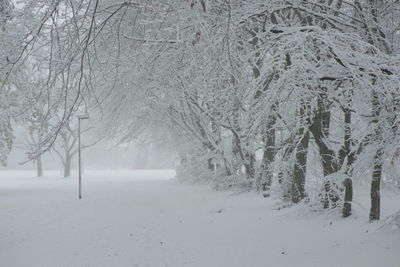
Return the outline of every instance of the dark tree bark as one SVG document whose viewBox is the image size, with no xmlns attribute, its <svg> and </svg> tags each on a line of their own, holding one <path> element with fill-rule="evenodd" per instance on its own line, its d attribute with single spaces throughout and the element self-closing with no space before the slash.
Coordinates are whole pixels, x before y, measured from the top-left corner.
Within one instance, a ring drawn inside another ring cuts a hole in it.
<svg viewBox="0 0 400 267">
<path fill-rule="evenodd" d="M 293 178 L 293 174 L 295 162 L 294 165 L 287 166 L 287 162 L 288 163 L 295 161 L 294 153 L 295 149 L 295 135 L 291 135 L 286 141 L 283 148 L 282 153 L 281 165 L 280 169 L 278 173 L 278 182 L 282 185 L 283 189 L 283 199 L 287 201 L 292 201 Z"/>
<path fill-rule="evenodd" d="M 244 165 L 245 167 L 247 179 L 254 180 L 255 176 L 255 164 L 256 160 L 255 155 L 254 153 L 248 150 L 247 149 L 245 156 L 245 161 Z"/>
<path fill-rule="evenodd" d="M 298 110 L 297 119 L 300 127 L 297 132 L 295 138 L 294 142 L 295 146 L 294 155 L 294 165 L 292 177 L 292 181 L 290 193 L 291 193 L 291 201 L 296 204 L 306 197 L 305 189 L 305 182 L 307 167 L 307 160 L 309 141 L 310 136 L 308 126 L 306 125 L 309 120 L 308 116 L 307 107 L 303 102 Z"/>
<path fill-rule="evenodd" d="M 245 157 L 243 153 L 241 140 L 239 134 L 240 136 L 241 129 L 239 121 L 240 113 L 239 115 L 240 105 L 239 99 L 236 96 L 234 100 L 234 105 L 232 115 L 232 126 L 231 124 L 232 130 L 231 128 L 232 136 L 232 141 L 233 167 L 235 172 L 241 172 L 242 165 Z"/>
<path fill-rule="evenodd" d="M 214 169 L 213 158 L 208 158 L 207 161 L 207 167 L 210 171 L 214 171 Z"/>
<path fill-rule="evenodd" d="M 314 137 L 314 139 L 318 147 L 323 169 L 324 178 L 340 170 L 341 162 L 343 162 L 344 155 L 339 155 L 339 159 L 335 152 L 335 151 L 331 149 L 328 143 L 329 138 L 329 134 L 330 120 L 331 114 L 329 105 L 326 94 L 323 89 L 319 96 L 318 103 L 318 110 L 315 116 L 312 124 L 310 129 Z M 337 203 L 340 198 L 336 191 L 339 186 L 326 180 L 322 194 L 322 203 L 324 208 L 335 207 Z"/>
<path fill-rule="evenodd" d="M 249 142 L 248 138 L 241 138 L 240 134 L 242 131 L 239 121 L 240 117 L 240 104 L 239 99 L 235 98 L 234 110 L 232 116 L 232 125 L 231 129 L 232 135 L 232 152 L 234 157 L 233 162 L 233 167 L 236 172 L 241 172 L 243 166 L 244 166 L 247 178 L 253 181 L 255 176 L 255 160 L 256 160 L 254 152 L 250 149 Z M 245 143 L 242 142 L 243 139 Z"/>
<path fill-rule="evenodd" d="M 37 177 L 42 177 L 43 175 L 43 168 L 41 155 L 38 155 L 36 160 L 37 172 Z"/>
<path fill-rule="evenodd" d="M 301 139 L 297 147 L 296 152 L 295 159 L 295 163 L 293 175 L 293 181 L 291 193 L 292 195 L 292 202 L 297 203 L 306 197 L 305 190 L 305 181 L 307 165 L 307 159 L 309 140 L 309 132 L 302 127 L 299 132 L 299 135 Z"/>
<path fill-rule="evenodd" d="M 344 182 L 345 189 L 344 202 L 342 214 L 343 217 L 348 217 L 351 215 L 352 209 L 352 205 L 351 207 L 353 195 L 352 179 L 350 178 L 346 178 Z"/>
<path fill-rule="evenodd" d="M 351 113 L 350 109 L 345 109 L 345 135 L 344 139 L 345 145 L 345 152 L 347 156 L 346 175 L 347 176 L 344 181 L 344 189 L 345 189 L 343 209 L 342 213 L 343 217 L 347 217 L 351 215 L 352 207 L 353 189 L 352 182 L 352 178 L 351 180 L 353 170 L 352 165 L 355 160 L 355 153 L 351 151 L 352 136 L 351 135 Z"/>
<path fill-rule="evenodd" d="M 264 197 L 268 197 L 273 177 L 272 163 L 273 163 L 276 154 L 275 141 L 275 132 L 276 116 L 270 115 L 267 119 L 264 135 L 264 148 L 261 166 L 260 167 L 260 173 L 258 179 L 258 190 L 262 190 Z"/>
<path fill-rule="evenodd" d="M 276 154 L 275 139 L 275 128 L 277 117 L 275 113 L 277 109 L 278 103 L 277 103 L 271 107 L 270 114 L 266 114 L 266 116 L 264 124 L 264 128 L 262 133 L 264 146 L 263 151 L 263 155 L 261 163 L 260 170 L 258 176 L 256 180 L 256 188 L 257 192 L 262 191 L 264 197 L 269 197 L 270 193 L 269 193 L 272 183 L 273 175 L 272 164 L 274 160 Z M 268 90 L 271 82 L 275 76 L 275 72 L 272 72 L 269 76 L 264 82 L 262 89 L 257 90 L 254 99 L 257 100 Z M 253 74 L 255 79 L 259 78 L 260 74 L 259 68 L 262 66 L 262 60 L 260 57 L 260 53 L 256 51 L 256 56 L 257 60 L 253 68 Z M 258 42 L 258 38 L 256 33 L 259 32 L 259 29 L 254 29 L 253 33 L 253 38 L 250 43 L 256 46 Z"/>
<path fill-rule="evenodd" d="M 383 149 L 379 148 L 376 153 L 374 159 L 374 164 L 372 180 L 371 185 L 371 194 L 370 192 L 371 200 L 371 207 L 369 217 L 370 220 L 379 220 L 380 218 L 380 186 L 382 171 L 382 165 Z"/>
<path fill-rule="evenodd" d="M 241 143 L 239 137 L 235 131 L 232 131 L 233 135 L 232 136 L 232 146 L 233 161 L 232 163 L 235 174 L 241 170 L 241 162 L 243 159 L 241 148 Z"/>
<path fill-rule="evenodd" d="M 41 134 L 42 136 L 42 132 L 41 128 L 38 128 L 37 131 L 37 135 L 38 137 L 36 145 L 37 145 L 37 152 L 38 154 L 35 161 L 36 161 L 36 165 L 37 177 L 42 177 L 43 175 L 43 167 L 42 160 L 41 147 L 42 139 Z M 36 142 L 34 137 L 33 133 L 31 133 L 31 137 L 34 142 Z"/>
<path fill-rule="evenodd" d="M 70 177 L 71 171 L 71 155 L 68 153 L 67 152 L 65 156 L 64 169 L 64 175 L 65 179 L 66 177 Z"/>
<path fill-rule="evenodd" d="M 371 207 L 369 217 L 370 220 L 380 220 L 380 185 L 382 173 L 383 157 L 384 152 L 383 145 L 382 130 L 379 124 L 379 118 L 381 111 L 381 106 L 379 100 L 378 93 L 375 91 L 373 91 L 372 96 L 372 102 L 373 120 L 372 122 L 376 127 L 374 135 L 374 143 L 378 146 L 375 153 L 374 158 L 374 162 L 372 178 L 371 185 Z"/>
</svg>

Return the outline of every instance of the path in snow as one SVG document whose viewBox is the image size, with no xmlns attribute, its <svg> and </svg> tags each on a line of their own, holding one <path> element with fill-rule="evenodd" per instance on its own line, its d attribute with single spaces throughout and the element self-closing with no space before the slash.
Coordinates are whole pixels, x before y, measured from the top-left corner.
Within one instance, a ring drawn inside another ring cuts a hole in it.
<svg viewBox="0 0 400 267">
<path fill-rule="evenodd" d="M 78 267 L 83 266 L 114 267 L 138 266 L 142 267 L 183 266 L 220 267 L 339 266 L 400 266 L 400 236 L 398 232 L 386 233 L 374 231 L 380 223 L 366 223 L 366 210 L 360 209 L 358 218 L 343 219 L 334 214 L 322 215 L 295 208 L 278 211 L 271 200 L 265 200 L 252 193 L 236 194 L 229 192 L 216 192 L 208 187 L 182 185 L 167 179 L 174 176 L 173 171 L 103 171 L 85 173 L 82 200 L 78 200 L 76 178 L 66 179 L 56 177 L 32 178 L 28 172 L 0 172 L 0 267 Z M 399 204 L 399 198 L 389 201 Z"/>
</svg>

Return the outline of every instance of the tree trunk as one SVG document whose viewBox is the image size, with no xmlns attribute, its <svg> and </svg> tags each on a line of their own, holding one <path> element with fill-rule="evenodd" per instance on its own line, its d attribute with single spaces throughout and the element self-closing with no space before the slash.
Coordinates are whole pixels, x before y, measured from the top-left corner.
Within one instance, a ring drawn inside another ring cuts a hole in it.
<svg viewBox="0 0 400 267">
<path fill-rule="evenodd" d="M 297 203 L 306 197 L 305 190 L 305 179 L 306 175 L 307 159 L 309 140 L 309 131 L 304 133 L 305 128 L 301 128 L 299 132 L 299 136 L 302 136 L 300 141 L 297 147 L 295 158 L 295 163 L 293 175 L 293 181 L 291 193 L 292 195 L 292 202 Z"/>
<path fill-rule="evenodd" d="M 272 164 L 274 160 L 276 154 L 275 141 L 275 132 L 276 116 L 268 116 L 264 134 L 264 148 L 261 166 L 260 167 L 260 172 L 257 185 L 257 190 L 262 190 L 264 197 L 269 197 L 269 193 L 272 183 L 273 173 Z"/>
<path fill-rule="evenodd" d="M 380 218 L 380 186 L 382 171 L 382 163 L 383 149 L 379 148 L 376 153 L 374 159 L 374 164 L 372 180 L 371 185 L 371 194 L 370 192 L 371 200 L 371 207 L 369 217 L 370 220 L 379 220 Z"/>
<path fill-rule="evenodd" d="M 344 182 L 345 190 L 344 200 L 344 204 L 342 214 L 343 217 L 347 217 L 351 215 L 352 206 L 351 206 L 353 195 L 352 179 L 348 177 L 347 177 Z"/>
<path fill-rule="evenodd" d="M 222 155 L 224 167 L 225 171 L 227 176 L 231 176 L 233 173 L 232 174 L 232 169 L 230 164 L 228 160 L 229 159 L 226 159 L 224 155 Z"/>
<path fill-rule="evenodd" d="M 294 138 L 295 137 L 291 136 L 288 141 L 287 145 L 286 146 L 283 150 L 281 162 L 280 166 L 280 170 L 278 174 L 278 181 L 281 185 L 283 189 L 283 196 L 282 196 L 284 200 L 291 201 L 293 177 L 293 170 L 292 165 L 288 164 L 288 163 L 292 162 L 293 154 L 294 148 L 295 150 L 294 143 Z"/>
<path fill-rule="evenodd" d="M 327 103 L 326 95 L 325 93 L 321 93 L 318 100 L 318 111 L 310 128 L 314 137 L 316 143 L 318 147 L 323 169 L 323 173 L 324 177 L 326 177 L 340 170 L 340 166 L 339 161 L 335 153 L 329 146 L 327 143 L 329 139 L 330 115 L 331 117 L 330 109 Z M 332 204 L 332 207 L 336 207 L 336 202 L 340 199 L 335 189 L 339 186 L 326 180 L 324 187 L 321 200 L 324 208 L 329 208 Z"/>
<path fill-rule="evenodd" d="M 66 177 L 70 177 L 71 163 L 71 156 L 68 154 L 66 154 L 64 169 L 64 175 L 65 179 Z"/>
<path fill-rule="evenodd" d="M 246 174 L 247 178 L 253 182 L 253 181 L 255 177 L 255 161 L 256 161 L 255 157 L 255 153 L 250 151 L 246 151 L 245 154 L 245 162 L 244 167 L 245 165 Z"/>
<path fill-rule="evenodd" d="M 42 177 L 43 175 L 43 171 L 42 160 L 41 155 L 39 155 L 36 160 L 37 172 L 37 177 Z"/>
<path fill-rule="evenodd" d="M 43 169 L 42 162 L 41 151 L 40 147 L 42 143 L 41 132 L 41 131 L 39 128 L 38 135 L 38 145 L 37 149 L 38 155 L 36 159 L 37 175 L 37 177 L 42 177 L 43 175 Z"/>
<path fill-rule="evenodd" d="M 236 132 L 233 132 L 232 139 L 232 156 L 233 154 L 232 161 L 232 166 L 235 174 L 239 173 L 241 172 L 242 162 L 243 158 L 241 154 L 241 145 L 239 137 Z"/>
<path fill-rule="evenodd" d="M 380 220 L 380 185 L 382 173 L 383 157 L 384 152 L 383 145 L 382 130 L 379 124 L 378 126 L 379 121 L 379 117 L 381 112 L 381 108 L 378 95 L 376 91 L 373 91 L 372 96 L 372 100 L 373 120 L 372 122 L 376 127 L 374 135 L 375 143 L 378 147 L 375 154 L 371 186 L 371 207 L 369 217 L 370 220 Z"/>
<path fill-rule="evenodd" d="M 322 161 L 323 173 L 325 177 L 336 172 L 338 170 L 338 166 L 335 153 L 332 149 L 330 149 L 327 143 L 329 138 L 330 117 L 331 115 L 329 108 L 326 105 L 326 101 L 322 95 L 319 100 L 319 109 L 318 113 L 315 117 L 312 127 L 313 133 L 315 140 L 316 144 L 318 145 L 321 158 Z"/>
<path fill-rule="evenodd" d="M 217 149 L 216 149 L 219 145 L 221 141 L 220 130 L 216 123 L 214 122 L 211 123 L 211 128 L 214 138 L 215 142 L 214 140 L 214 146 L 212 142 L 210 145 L 210 149 L 209 147 L 210 152 L 213 156 L 208 159 L 207 161 L 208 169 L 216 173 L 218 168 L 219 168 L 219 164 L 217 164 L 217 158 L 214 156 L 217 154 L 222 154 L 221 156 L 223 156 L 223 154 L 222 153 L 218 153 Z"/>
<path fill-rule="evenodd" d="M 213 162 L 213 158 L 208 158 L 207 161 L 207 166 L 208 170 L 213 171 L 214 171 L 214 167 L 215 167 Z"/>
<path fill-rule="evenodd" d="M 351 179 L 353 171 L 352 165 L 355 160 L 355 153 L 351 151 L 351 142 L 352 138 L 351 133 L 351 113 L 350 109 L 345 109 L 345 141 L 344 139 L 345 145 L 345 152 L 347 156 L 346 175 L 347 176 L 344 182 L 344 186 L 345 190 L 344 199 L 343 211 L 342 212 L 343 217 L 348 217 L 351 215 L 352 205 L 353 192 L 352 179 Z"/>
</svg>

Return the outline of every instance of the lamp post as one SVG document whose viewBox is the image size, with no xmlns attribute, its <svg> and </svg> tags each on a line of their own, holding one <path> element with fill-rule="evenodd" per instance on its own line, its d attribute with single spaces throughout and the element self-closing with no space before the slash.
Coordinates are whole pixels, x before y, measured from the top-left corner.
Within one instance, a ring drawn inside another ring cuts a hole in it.
<svg viewBox="0 0 400 267">
<path fill-rule="evenodd" d="M 89 117 L 90 116 L 86 113 L 82 113 L 77 116 L 78 120 L 78 157 L 79 163 L 78 161 L 79 175 L 79 199 L 83 198 L 82 197 L 82 186 L 81 179 L 82 181 L 81 174 L 81 132 L 80 128 L 82 118 L 83 119 L 88 119 Z"/>
</svg>

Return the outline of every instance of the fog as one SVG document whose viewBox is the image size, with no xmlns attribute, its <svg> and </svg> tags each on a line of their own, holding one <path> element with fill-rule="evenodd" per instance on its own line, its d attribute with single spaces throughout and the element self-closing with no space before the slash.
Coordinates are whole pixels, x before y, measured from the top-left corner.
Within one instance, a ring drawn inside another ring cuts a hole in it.
<svg viewBox="0 0 400 267">
<path fill-rule="evenodd" d="M 82 150 L 82 167 L 89 169 L 173 169 L 176 166 L 178 157 L 173 148 L 158 141 L 132 141 L 127 143 L 119 144 L 118 139 L 105 138 L 92 146 Z M 28 136 L 27 131 L 21 127 L 17 127 L 15 133 L 15 141 L 13 149 L 9 155 L 8 161 L 6 166 L 0 166 L 0 170 L 36 170 L 36 164 L 34 160 L 30 160 L 28 156 L 29 150 L 25 149 Z M 63 171 L 63 167 L 60 158 L 53 149 L 50 149 L 42 154 L 42 161 L 44 172 L 47 170 L 58 170 Z M 97 141 L 98 137 L 83 133 L 81 137 L 83 146 L 88 143 L 92 143 Z M 76 154 L 72 157 L 71 168 L 72 173 L 78 169 L 78 155 Z M 79 148 L 76 143 L 74 149 Z"/>
<path fill-rule="evenodd" d="M 400 234 L 400 0 L 250 0 L 0 0 L 0 267 L 133 267 L 200 267 L 303 267 L 399 266 Z"/>
</svg>

